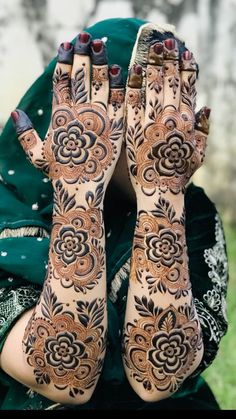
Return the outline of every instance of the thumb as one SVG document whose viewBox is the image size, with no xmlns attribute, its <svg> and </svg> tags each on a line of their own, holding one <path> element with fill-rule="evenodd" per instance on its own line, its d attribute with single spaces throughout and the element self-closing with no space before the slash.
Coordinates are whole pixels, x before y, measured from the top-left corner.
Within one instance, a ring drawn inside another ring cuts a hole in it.
<svg viewBox="0 0 236 419">
<path fill-rule="evenodd" d="M 45 156 L 43 150 L 43 143 L 40 138 L 38 134 L 34 128 L 32 123 L 29 118 L 24 111 L 20 110 L 21 109 L 17 109 L 11 113 L 12 120 L 15 127 L 18 138 L 28 158 L 34 166 L 38 168 L 47 172 L 47 164 Z"/>
</svg>

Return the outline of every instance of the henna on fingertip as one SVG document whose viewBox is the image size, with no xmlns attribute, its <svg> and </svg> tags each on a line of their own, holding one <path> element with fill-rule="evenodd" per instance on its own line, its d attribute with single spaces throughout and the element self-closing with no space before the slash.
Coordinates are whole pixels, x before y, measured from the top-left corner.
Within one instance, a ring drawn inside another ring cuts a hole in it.
<svg viewBox="0 0 236 419">
<path fill-rule="evenodd" d="M 193 55 L 189 50 L 185 50 L 182 54 L 181 56 L 180 63 L 180 67 L 181 71 L 197 71 L 197 64 Z"/>
<path fill-rule="evenodd" d="M 74 48 L 74 53 L 77 54 L 81 55 L 85 55 L 89 56 L 91 52 L 91 36 L 89 33 L 85 32 L 82 32 L 77 36 Z"/>
<path fill-rule="evenodd" d="M 170 38 L 165 40 L 163 45 L 164 47 L 164 59 L 167 60 L 178 60 L 179 56 L 179 52 L 178 45 L 177 41 L 173 38 Z"/>
<path fill-rule="evenodd" d="M 210 126 L 209 119 L 211 111 L 211 109 L 205 106 L 199 110 L 195 116 L 195 129 L 204 133 L 204 134 L 208 134 Z"/>
<path fill-rule="evenodd" d="M 72 64 L 73 62 L 73 51 L 74 49 L 72 44 L 68 42 L 65 42 L 61 44 L 58 50 L 58 62 L 64 64 Z"/>
<path fill-rule="evenodd" d="M 138 89 L 142 87 L 142 66 L 138 64 L 134 64 L 131 68 L 129 74 L 128 86 L 132 88 L 136 88 Z"/>
<path fill-rule="evenodd" d="M 161 66 L 163 63 L 163 44 L 159 42 L 156 43 L 150 46 L 148 56 L 148 64 L 152 65 Z"/>
<path fill-rule="evenodd" d="M 91 41 L 91 54 L 92 64 L 95 65 L 106 65 L 108 62 L 106 47 L 102 40 L 98 39 Z"/>
<path fill-rule="evenodd" d="M 123 88 L 124 86 L 123 78 L 122 69 L 120 66 L 116 64 L 109 68 L 109 70 L 110 88 Z"/>
<path fill-rule="evenodd" d="M 29 118 L 25 113 L 25 112 L 19 109 L 17 109 L 11 113 L 11 115 L 13 122 L 15 126 L 16 132 L 18 136 L 25 132 L 25 131 L 29 130 L 33 128 L 33 125 Z"/>
</svg>

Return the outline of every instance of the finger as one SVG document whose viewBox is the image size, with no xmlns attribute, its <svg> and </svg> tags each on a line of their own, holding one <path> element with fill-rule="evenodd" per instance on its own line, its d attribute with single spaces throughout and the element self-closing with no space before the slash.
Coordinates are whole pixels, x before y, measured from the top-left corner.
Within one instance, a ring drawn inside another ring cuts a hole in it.
<svg viewBox="0 0 236 419">
<path fill-rule="evenodd" d="M 72 102 L 76 104 L 87 103 L 90 101 L 90 58 L 91 38 L 90 33 L 83 32 L 78 35 L 74 48 L 74 54 L 73 65 L 71 75 Z"/>
<path fill-rule="evenodd" d="M 164 41 L 164 62 L 163 66 L 164 68 L 164 108 L 171 107 L 177 110 L 179 109 L 180 91 L 180 85 L 179 62 L 179 54 L 177 41 L 173 37 Z"/>
<path fill-rule="evenodd" d="M 45 157 L 43 151 L 43 143 L 37 133 L 34 129 L 32 123 L 26 114 L 21 110 L 17 109 L 11 113 L 11 115 L 16 131 L 18 138 L 28 158 L 34 166 L 40 169 L 45 170 L 47 165 Z"/>
<path fill-rule="evenodd" d="M 109 92 L 109 83 L 107 57 L 106 48 L 104 43 L 99 39 L 92 41 L 91 46 L 92 70 L 92 87 L 91 102 L 97 104 L 103 108 L 107 109 Z"/>
<path fill-rule="evenodd" d="M 207 138 L 209 131 L 209 119 L 211 110 L 207 107 L 206 106 L 202 108 L 201 108 L 199 112 L 196 114 L 195 119 L 195 153 L 197 165 L 199 167 L 201 166 L 204 160 L 207 144 Z"/>
<path fill-rule="evenodd" d="M 122 71 L 121 67 L 117 65 L 113 65 L 109 70 L 109 79 L 110 83 L 109 100 L 108 111 L 109 119 L 111 120 L 116 119 L 114 120 L 119 120 L 121 117 L 123 120 L 124 110 L 124 106 L 125 92 L 123 80 L 122 75 Z"/>
<path fill-rule="evenodd" d="M 163 48 L 163 44 L 158 42 L 151 46 L 149 50 L 148 59 L 147 71 L 146 88 L 146 99 L 145 122 L 145 126 L 151 122 L 155 122 L 159 113 L 160 113 L 163 107 Z"/>
<path fill-rule="evenodd" d="M 133 128 L 138 125 L 143 124 L 144 120 L 144 108 L 143 108 L 141 91 L 142 85 L 142 66 L 136 64 L 131 67 L 129 74 L 128 85 L 126 95 L 126 103 L 127 121 L 127 125 L 128 129 Z"/>
<path fill-rule="evenodd" d="M 55 68 L 53 76 L 53 107 L 60 104 L 65 103 L 69 104 L 71 100 L 71 93 L 70 89 L 71 81 L 71 73 L 73 58 L 73 45 L 67 42 L 61 44 L 58 51 L 58 61 Z"/>
<path fill-rule="evenodd" d="M 196 90 L 195 86 L 197 66 L 193 55 L 190 51 L 186 50 L 182 54 L 180 62 L 180 68 L 181 72 L 180 74 L 181 84 L 180 107 L 180 113 L 184 119 L 189 118 L 194 119 L 194 111 L 196 103 Z"/>
</svg>

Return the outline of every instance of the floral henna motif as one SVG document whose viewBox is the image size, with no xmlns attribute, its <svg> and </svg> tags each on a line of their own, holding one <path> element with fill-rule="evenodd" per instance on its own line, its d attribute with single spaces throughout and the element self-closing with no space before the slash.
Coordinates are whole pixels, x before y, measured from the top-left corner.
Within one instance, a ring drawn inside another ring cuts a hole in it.
<svg viewBox="0 0 236 419">
<path fill-rule="evenodd" d="M 114 157 L 117 153 L 117 147 L 114 141 L 121 137 L 123 129 L 123 120 L 117 121 L 110 121 L 106 113 L 99 107 L 95 105 L 82 104 L 72 109 L 65 106 L 56 108 L 54 112 L 52 122 L 53 134 L 46 139 L 43 145 L 43 151 L 44 157 L 43 161 L 47 161 L 47 167 L 49 167 L 49 176 L 53 181 L 62 178 L 68 183 L 83 183 L 90 180 L 98 181 L 104 178 L 106 172 L 112 164 Z M 36 164 L 40 166 L 40 161 L 36 160 Z"/>
<path fill-rule="evenodd" d="M 89 191 L 86 196 L 87 208 L 80 206 L 75 207 L 76 205 L 74 196 L 69 196 L 60 181 L 57 181 L 55 187 L 57 191 L 55 200 L 53 224 L 52 237 L 52 244 L 50 248 L 50 259 L 52 263 L 52 273 L 48 276 L 60 280 L 62 286 L 66 288 L 74 287 L 75 291 L 81 291 L 85 293 L 96 285 L 101 277 L 105 266 L 104 255 L 102 250 L 101 241 L 104 235 L 102 224 L 102 216 L 100 208 L 104 191 L 102 184 L 97 187 L 95 195 Z"/>
<path fill-rule="evenodd" d="M 134 236 L 133 259 L 131 276 L 133 280 L 141 283 L 146 282 L 148 285 L 148 289 L 151 294 L 159 292 L 163 293 L 167 292 L 175 296 L 176 299 L 187 295 L 190 287 L 187 260 L 186 247 L 184 229 L 184 216 L 180 219 L 176 219 L 176 214 L 173 208 L 168 201 L 160 198 L 156 205 L 156 209 L 149 213 L 141 210 L 138 214 L 138 220 Z"/>
<path fill-rule="evenodd" d="M 132 322 L 127 323 L 124 333 L 124 360 L 126 365 L 130 372 L 132 378 L 143 385 L 144 389 L 151 393 L 155 390 L 175 392 L 181 384 L 194 362 L 198 352 L 202 346 L 202 341 L 198 321 L 195 316 L 194 310 L 186 304 L 177 308 L 171 305 L 164 310 L 156 306 L 152 300 L 145 297 L 139 298 L 135 296 L 135 307 L 140 319 L 136 319 Z"/>
<path fill-rule="evenodd" d="M 46 286 L 41 297 L 42 301 L 42 313 L 45 318 L 36 318 L 34 315 L 28 325 L 24 337 L 23 346 L 27 359 L 28 364 L 34 369 L 34 373 L 37 384 L 53 384 L 58 390 L 67 390 L 72 398 L 79 394 L 83 395 L 85 391 L 93 386 L 98 378 L 102 368 L 103 358 L 105 347 L 105 336 L 103 322 L 104 318 L 105 302 L 101 299 L 94 300 L 90 302 L 77 302 L 76 312 L 72 313 L 68 308 L 65 312 L 63 304 L 58 301 L 50 286 Z"/>
<path fill-rule="evenodd" d="M 130 170 L 136 184 L 141 186 L 142 191 L 147 195 L 153 195 L 157 187 L 162 192 L 170 191 L 176 194 L 180 192 L 186 184 L 193 173 L 201 164 L 197 157 L 195 132 L 193 130 L 193 121 L 189 120 L 185 121 L 177 111 L 171 110 L 165 111 L 158 114 L 154 108 L 151 114 L 151 120 L 156 113 L 156 121 L 148 125 L 143 134 L 141 122 L 137 122 L 133 127 L 130 126 L 127 131 L 127 149 L 130 165 Z"/>
</svg>

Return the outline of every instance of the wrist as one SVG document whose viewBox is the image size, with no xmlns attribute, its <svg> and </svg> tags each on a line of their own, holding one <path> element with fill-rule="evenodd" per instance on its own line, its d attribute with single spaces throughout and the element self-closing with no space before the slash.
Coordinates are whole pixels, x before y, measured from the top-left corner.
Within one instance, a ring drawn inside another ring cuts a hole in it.
<svg viewBox="0 0 236 419">
<path fill-rule="evenodd" d="M 144 193 L 140 191 L 136 194 L 137 202 L 137 210 L 140 211 L 140 210 L 151 211 L 155 210 L 158 203 L 163 200 L 167 202 L 178 212 L 182 212 L 184 208 L 185 195 L 183 191 L 182 191 L 177 194 L 175 194 L 169 191 L 163 192 L 158 188 L 159 189 L 156 189 L 154 193 L 149 195 Z"/>
</svg>

